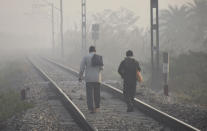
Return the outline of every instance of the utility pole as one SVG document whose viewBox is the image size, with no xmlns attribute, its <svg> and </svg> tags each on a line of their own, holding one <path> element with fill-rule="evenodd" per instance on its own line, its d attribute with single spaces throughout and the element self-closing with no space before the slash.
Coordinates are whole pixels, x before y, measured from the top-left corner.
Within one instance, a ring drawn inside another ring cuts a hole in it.
<svg viewBox="0 0 207 131">
<path fill-rule="evenodd" d="M 61 57 L 64 58 L 64 44 L 63 31 L 63 7 L 62 0 L 60 0 L 60 26 L 61 40 Z"/>
<path fill-rule="evenodd" d="M 82 15 L 81 13 L 82 21 L 82 55 L 86 54 L 87 43 L 86 42 L 86 0 L 82 0 L 81 6 L 82 10 Z"/>
<path fill-rule="evenodd" d="M 151 56 L 152 72 L 152 87 L 159 87 L 160 85 L 160 77 L 159 60 L 159 15 L 158 4 L 158 0 L 150 0 L 150 12 L 151 28 Z"/>
<path fill-rule="evenodd" d="M 52 16 L 51 20 L 52 26 L 52 52 L 54 56 L 55 53 L 55 44 L 54 31 L 54 4 L 51 4 L 51 8 Z"/>
<path fill-rule="evenodd" d="M 61 11 L 56 7 L 55 7 L 53 3 L 51 3 L 46 0 L 41 0 L 46 4 L 34 4 L 33 6 L 37 7 L 35 8 L 40 7 L 38 8 L 47 6 L 51 8 L 51 38 L 52 36 L 51 40 L 52 46 L 52 51 L 51 51 L 54 56 L 55 52 L 54 54 L 55 50 L 55 38 L 54 23 L 54 9 L 59 10 L 57 11 Z"/>
<path fill-rule="evenodd" d="M 99 38 L 99 24 L 92 24 L 92 39 L 94 43 L 95 48 L 96 46 L 96 42 Z"/>
<path fill-rule="evenodd" d="M 169 72 L 169 56 L 168 52 L 164 52 L 163 55 L 163 74 L 164 86 L 163 90 L 164 88 L 164 94 L 165 96 L 169 96 L 168 90 L 168 86 Z"/>
</svg>

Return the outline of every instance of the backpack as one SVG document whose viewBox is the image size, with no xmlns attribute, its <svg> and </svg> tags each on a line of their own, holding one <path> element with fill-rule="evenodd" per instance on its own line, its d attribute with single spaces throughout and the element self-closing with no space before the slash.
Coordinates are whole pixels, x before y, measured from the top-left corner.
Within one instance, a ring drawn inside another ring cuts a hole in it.
<svg viewBox="0 0 207 131">
<path fill-rule="evenodd" d="M 91 63 L 93 67 L 99 66 L 103 66 L 104 65 L 103 62 L 102 56 L 95 54 L 94 54 L 91 60 Z"/>
</svg>

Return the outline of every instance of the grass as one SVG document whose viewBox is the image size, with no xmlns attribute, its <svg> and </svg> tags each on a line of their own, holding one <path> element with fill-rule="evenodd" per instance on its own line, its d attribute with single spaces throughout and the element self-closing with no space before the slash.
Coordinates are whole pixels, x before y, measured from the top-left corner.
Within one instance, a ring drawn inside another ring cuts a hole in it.
<svg viewBox="0 0 207 131">
<path fill-rule="evenodd" d="M 32 103 L 25 102 L 27 101 L 22 101 L 20 96 L 20 93 L 19 93 L 15 91 L 10 90 L 2 92 L 0 94 L 0 121 L 4 121 L 16 114 L 26 110 L 34 106 L 33 105 Z"/>
<path fill-rule="evenodd" d="M 18 59 L 14 58 L 16 59 L 2 60 L 0 62 L 0 106 L 0 122 L 4 121 L 16 114 L 26 110 L 34 106 L 32 105 L 34 104 L 21 100 L 20 91 L 23 87 L 24 81 L 25 83 L 26 76 L 24 72 L 26 71 L 26 65 L 22 59 Z"/>
</svg>

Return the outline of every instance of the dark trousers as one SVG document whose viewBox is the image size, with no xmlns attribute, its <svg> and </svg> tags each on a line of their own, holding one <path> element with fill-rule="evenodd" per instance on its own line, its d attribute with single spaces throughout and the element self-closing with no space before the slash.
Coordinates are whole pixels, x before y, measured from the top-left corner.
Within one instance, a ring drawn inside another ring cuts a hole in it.
<svg viewBox="0 0 207 131">
<path fill-rule="evenodd" d="M 94 108 L 99 108 L 100 106 L 100 83 L 96 82 L 87 82 L 86 85 L 86 91 L 87 101 L 88 109 L 91 110 L 96 109 Z"/>
<path fill-rule="evenodd" d="M 133 109 L 134 105 L 134 100 L 136 92 L 136 83 L 130 83 L 124 82 L 124 87 L 123 91 L 125 100 L 127 104 L 127 108 L 130 110 Z"/>
</svg>

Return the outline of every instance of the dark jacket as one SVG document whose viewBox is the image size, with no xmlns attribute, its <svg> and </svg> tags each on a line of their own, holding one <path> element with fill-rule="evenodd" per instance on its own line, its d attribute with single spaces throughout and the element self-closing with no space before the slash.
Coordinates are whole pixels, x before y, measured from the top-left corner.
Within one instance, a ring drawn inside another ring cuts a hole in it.
<svg viewBox="0 0 207 131">
<path fill-rule="evenodd" d="M 139 65 L 139 62 L 134 59 L 135 58 L 130 57 L 126 57 L 120 64 L 118 70 L 118 72 L 124 80 L 125 83 L 132 84 L 136 84 L 137 78 L 137 71 L 141 71 L 141 69 Z"/>
</svg>

